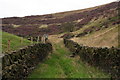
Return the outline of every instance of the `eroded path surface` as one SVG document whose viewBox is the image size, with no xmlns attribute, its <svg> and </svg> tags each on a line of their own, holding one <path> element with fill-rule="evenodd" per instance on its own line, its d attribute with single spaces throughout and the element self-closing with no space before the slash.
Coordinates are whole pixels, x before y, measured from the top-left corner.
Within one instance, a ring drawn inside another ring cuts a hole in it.
<svg viewBox="0 0 120 80">
<path fill-rule="evenodd" d="M 79 56 L 77 56 L 73 58 L 70 57 L 71 54 L 68 49 L 64 47 L 63 41 L 62 38 L 58 38 L 58 36 L 57 36 L 53 35 L 55 36 L 50 36 L 50 38 L 49 38 L 53 46 L 54 51 L 53 49 L 53 51 L 44 62 L 39 64 L 36 68 L 28 77 L 31 78 L 105 78 L 110 76 L 97 69 L 84 63 L 80 60 Z"/>
</svg>

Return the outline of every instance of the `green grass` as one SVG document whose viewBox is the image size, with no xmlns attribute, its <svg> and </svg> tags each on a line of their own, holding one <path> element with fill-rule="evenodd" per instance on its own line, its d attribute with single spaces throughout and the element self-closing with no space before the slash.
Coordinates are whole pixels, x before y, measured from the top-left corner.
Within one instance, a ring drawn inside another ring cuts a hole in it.
<svg viewBox="0 0 120 80">
<path fill-rule="evenodd" d="M 8 40 L 10 40 L 10 51 L 9 52 L 14 50 L 18 50 L 20 48 L 24 46 L 30 45 L 30 41 L 25 39 L 24 38 L 22 42 L 21 43 L 22 38 L 14 35 L 12 34 L 10 34 L 6 32 L 2 32 L 2 38 L 1 36 L 2 42 L 1 46 L 2 44 L 2 52 L 6 52 L 8 49 L 7 50 L 8 45 L 7 47 L 8 43 Z M 0 32 L 1 32 L 1 31 L 0 30 Z"/>
<path fill-rule="evenodd" d="M 74 58 L 68 57 L 72 54 L 64 47 L 61 46 L 63 46 L 63 42 L 61 45 L 61 43 L 59 44 L 55 44 L 53 45 L 55 49 L 51 55 L 50 53 L 50 55 L 44 62 L 39 64 L 36 68 L 36 69 L 27 77 L 31 79 L 34 78 L 109 78 L 109 75 L 101 71 L 96 68 L 92 67 L 87 64 L 83 63 L 80 59 L 76 57 Z"/>
</svg>

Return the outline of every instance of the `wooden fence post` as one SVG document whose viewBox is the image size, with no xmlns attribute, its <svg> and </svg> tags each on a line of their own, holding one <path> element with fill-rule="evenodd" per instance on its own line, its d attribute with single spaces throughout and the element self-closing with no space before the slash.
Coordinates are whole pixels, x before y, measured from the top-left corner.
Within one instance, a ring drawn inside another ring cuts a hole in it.
<svg viewBox="0 0 120 80">
<path fill-rule="evenodd" d="M 33 37 L 31 37 L 31 44 L 33 44 Z"/>
<path fill-rule="evenodd" d="M 38 44 L 39 42 L 39 37 L 38 35 L 37 42 Z"/>
<path fill-rule="evenodd" d="M 9 52 L 10 50 L 10 42 L 12 41 L 8 40 L 8 45 L 7 48 Z"/>
<path fill-rule="evenodd" d="M 23 37 L 22 36 L 20 42 L 22 45 L 23 41 Z"/>
<path fill-rule="evenodd" d="M 43 37 L 43 43 L 45 43 L 45 37 Z"/>
<path fill-rule="evenodd" d="M 44 42 L 44 36 L 42 36 L 41 41 L 43 44 Z"/>
</svg>

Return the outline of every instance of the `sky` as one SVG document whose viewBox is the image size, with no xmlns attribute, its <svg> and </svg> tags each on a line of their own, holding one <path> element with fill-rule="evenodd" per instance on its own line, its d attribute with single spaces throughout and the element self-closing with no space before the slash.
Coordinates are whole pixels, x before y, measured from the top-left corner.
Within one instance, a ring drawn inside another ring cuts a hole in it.
<svg viewBox="0 0 120 80">
<path fill-rule="evenodd" d="M 117 1 L 115 0 L 0 0 L 0 18 L 9 17 L 20 17 L 34 15 L 40 15 L 54 13 L 67 11 L 76 10 L 87 8 L 96 6 L 112 2 Z"/>
</svg>

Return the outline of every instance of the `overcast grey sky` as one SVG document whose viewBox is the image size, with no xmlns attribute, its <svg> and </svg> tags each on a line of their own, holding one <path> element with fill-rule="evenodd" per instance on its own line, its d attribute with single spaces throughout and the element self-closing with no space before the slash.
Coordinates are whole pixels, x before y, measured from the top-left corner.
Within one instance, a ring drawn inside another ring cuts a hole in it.
<svg viewBox="0 0 120 80">
<path fill-rule="evenodd" d="M 24 16 L 37 15 L 48 14 L 52 13 L 61 12 L 67 11 L 74 10 L 82 9 L 96 6 L 108 3 L 115 1 L 117 0 L 0 0 L 0 18 L 7 17 L 11 17 L 16 16 L 20 17 Z"/>
</svg>

